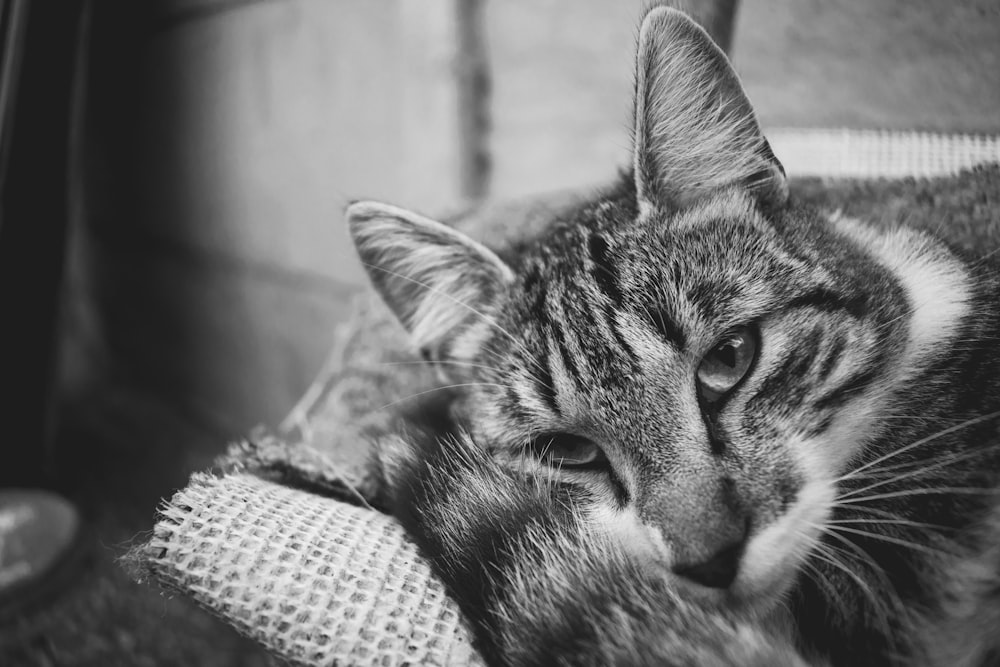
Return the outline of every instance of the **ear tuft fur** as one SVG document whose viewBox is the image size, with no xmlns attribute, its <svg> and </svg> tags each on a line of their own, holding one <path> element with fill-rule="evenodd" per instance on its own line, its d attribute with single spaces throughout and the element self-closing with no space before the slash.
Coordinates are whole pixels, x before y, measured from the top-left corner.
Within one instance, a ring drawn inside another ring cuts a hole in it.
<svg viewBox="0 0 1000 667">
<path fill-rule="evenodd" d="M 445 352 L 455 353 L 457 340 L 490 323 L 489 316 L 497 300 L 514 278 L 510 268 L 489 249 L 463 234 L 443 224 L 397 207 L 363 200 L 348 207 L 347 218 L 354 243 L 371 281 L 387 304 L 407 330 L 416 346 L 437 356 L 444 356 Z M 467 346 L 475 343 L 469 339 Z"/>
<path fill-rule="evenodd" d="M 762 203 L 775 207 L 783 205 L 787 198 L 787 186 L 783 170 L 762 134 L 752 108 L 726 56 L 712 41 L 706 32 L 683 13 L 671 8 L 656 7 L 647 14 L 640 28 L 636 73 L 634 164 L 637 193 L 642 209 L 659 205 L 680 206 L 720 188 L 737 185 L 750 189 Z"/>
</svg>

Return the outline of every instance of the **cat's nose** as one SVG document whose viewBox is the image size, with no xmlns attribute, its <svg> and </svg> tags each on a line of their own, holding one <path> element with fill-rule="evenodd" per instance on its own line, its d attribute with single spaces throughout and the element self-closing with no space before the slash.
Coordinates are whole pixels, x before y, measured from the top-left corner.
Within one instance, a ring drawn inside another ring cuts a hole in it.
<svg viewBox="0 0 1000 667">
<path fill-rule="evenodd" d="M 706 560 L 692 563 L 682 563 L 675 565 L 673 569 L 675 573 L 699 585 L 711 588 L 728 588 L 734 581 L 738 572 L 746 541 L 745 535 L 736 541 L 728 544 L 719 549 Z"/>
<path fill-rule="evenodd" d="M 661 484 L 651 487 L 641 502 L 640 516 L 650 525 L 658 525 L 671 548 L 673 560 L 672 569 L 676 574 L 693 584 L 710 588 L 728 588 L 737 577 L 750 530 L 751 520 L 734 480 L 727 477 L 713 477 L 692 474 L 669 479 L 669 484 Z"/>
</svg>

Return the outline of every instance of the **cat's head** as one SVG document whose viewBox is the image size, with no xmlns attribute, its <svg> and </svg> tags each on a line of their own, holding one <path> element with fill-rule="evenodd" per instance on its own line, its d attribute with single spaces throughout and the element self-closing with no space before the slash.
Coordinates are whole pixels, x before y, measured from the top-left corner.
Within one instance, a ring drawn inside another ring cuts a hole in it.
<svg viewBox="0 0 1000 667">
<path fill-rule="evenodd" d="M 732 67 L 704 31 L 679 12 L 658 7 L 646 16 L 640 31 L 636 73 L 633 168 L 621 186 L 556 217 L 549 232 L 504 258 L 454 229 L 407 211 L 372 202 L 355 203 L 348 210 L 352 235 L 373 282 L 422 350 L 438 363 L 456 385 L 467 385 L 466 415 L 475 440 L 519 467 L 576 486 L 579 505 L 593 520 L 707 594 L 750 602 L 773 599 L 789 586 L 806 555 L 815 547 L 833 504 L 837 480 L 860 455 L 893 386 L 905 379 L 896 370 L 912 350 L 904 291 L 889 268 L 844 239 L 866 232 L 842 229 L 790 205 L 784 171 L 772 153 Z"/>
</svg>

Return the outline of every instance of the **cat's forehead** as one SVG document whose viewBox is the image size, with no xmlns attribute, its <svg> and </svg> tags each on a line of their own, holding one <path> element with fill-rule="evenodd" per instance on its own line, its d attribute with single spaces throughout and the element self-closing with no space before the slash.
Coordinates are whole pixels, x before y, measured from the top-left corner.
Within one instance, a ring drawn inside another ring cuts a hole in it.
<svg viewBox="0 0 1000 667">
<path fill-rule="evenodd" d="M 770 223 L 757 207 L 754 201 L 743 193 L 735 191 L 698 202 L 687 208 L 678 211 L 654 209 L 640 212 L 630 223 L 622 227 L 622 241 L 637 247 L 649 247 L 651 241 L 657 250 L 667 255 L 684 258 L 701 248 L 723 254 L 730 250 L 739 250 L 748 244 L 768 246 L 778 240 Z"/>
<path fill-rule="evenodd" d="M 822 262 L 810 260 L 809 253 L 777 232 L 774 221 L 747 195 L 723 192 L 720 196 L 677 210 L 640 211 L 627 199 L 607 200 L 577 213 L 574 220 L 568 220 L 549 238 L 528 249 L 528 259 L 517 268 L 522 280 L 511 305 L 525 318 L 523 323 L 529 330 L 553 319 L 574 322 L 589 321 L 595 309 L 619 317 L 646 317 L 653 312 L 655 323 L 669 320 L 694 335 L 712 336 L 722 329 L 753 320 L 829 280 Z"/>
<path fill-rule="evenodd" d="M 667 277 L 678 283 L 716 279 L 721 281 L 768 277 L 764 274 L 786 273 L 794 267 L 797 271 L 803 268 L 789 251 L 788 239 L 777 233 L 772 222 L 746 193 L 734 190 L 693 204 L 682 210 L 655 210 L 641 211 L 627 219 L 620 219 L 603 229 L 611 248 L 608 255 L 621 269 L 661 281 Z"/>
<path fill-rule="evenodd" d="M 809 246 L 794 239 L 807 236 L 779 230 L 774 219 L 746 191 L 733 188 L 691 203 L 682 209 L 658 208 L 642 210 L 628 194 L 599 201 L 558 222 L 547 237 L 525 247 L 517 263 L 522 289 L 540 299 L 543 292 L 552 293 L 544 299 L 551 305 L 553 294 L 564 294 L 573 299 L 607 295 L 614 305 L 641 308 L 687 303 L 705 313 L 739 318 L 775 306 L 799 292 L 830 281 L 824 262 Z M 780 225 L 789 227 L 789 221 L 781 218 Z"/>
</svg>

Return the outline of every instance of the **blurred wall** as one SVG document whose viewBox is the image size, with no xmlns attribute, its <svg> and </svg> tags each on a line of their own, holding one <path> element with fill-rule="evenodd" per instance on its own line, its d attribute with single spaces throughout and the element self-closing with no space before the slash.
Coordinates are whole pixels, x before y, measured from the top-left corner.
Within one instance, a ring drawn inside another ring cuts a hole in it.
<svg viewBox="0 0 1000 667">
<path fill-rule="evenodd" d="M 995 0 L 744 0 L 738 5 L 732 48 L 734 62 L 764 127 L 814 127 L 924 130 L 997 134 L 1000 128 L 1000 3 Z M 494 194 L 509 195 L 602 181 L 628 160 L 632 67 L 637 18 L 648 2 L 641 0 L 495 0 L 487 9 L 494 92 L 492 104 L 493 119 Z"/>
<path fill-rule="evenodd" d="M 231 2 L 160 2 L 152 13 L 121 5 L 96 16 L 91 132 L 93 169 L 92 225 L 107 339 L 120 371 L 170 402 L 179 404 L 217 431 L 235 435 L 258 423 L 276 424 L 313 379 L 363 274 L 348 241 L 341 210 L 353 198 L 381 198 L 432 211 L 458 200 L 455 126 L 458 107 L 452 73 L 455 25 L 453 8 L 448 0 Z"/>
<path fill-rule="evenodd" d="M 460 201 L 457 4 L 464 0 L 161 0 L 136 20 L 140 28 L 121 45 L 105 40 L 95 59 L 96 172 L 95 235 L 105 297 L 105 334 L 123 368 L 171 400 L 180 402 L 228 434 L 280 420 L 318 369 L 347 300 L 360 286 L 362 274 L 347 240 L 341 212 L 349 199 L 373 196 L 434 213 Z M 735 61 L 765 126 L 835 126 L 1000 132 L 1000 20 L 997 0 L 747 0 L 740 6 L 734 40 Z M 489 149 L 492 193 L 504 196 L 603 181 L 628 160 L 631 72 L 636 22 L 645 0 L 486 0 L 483 30 L 491 73 Z"/>
</svg>

